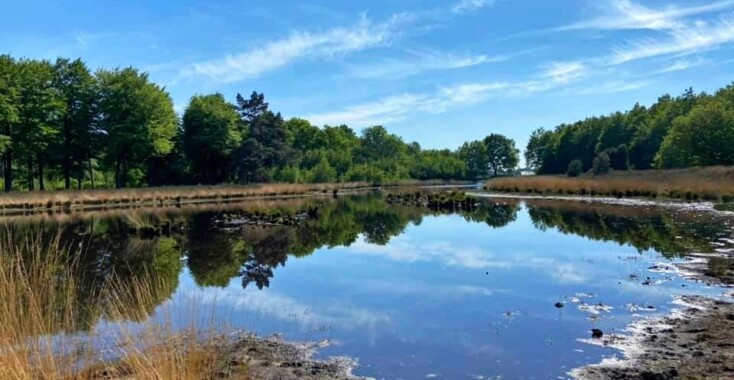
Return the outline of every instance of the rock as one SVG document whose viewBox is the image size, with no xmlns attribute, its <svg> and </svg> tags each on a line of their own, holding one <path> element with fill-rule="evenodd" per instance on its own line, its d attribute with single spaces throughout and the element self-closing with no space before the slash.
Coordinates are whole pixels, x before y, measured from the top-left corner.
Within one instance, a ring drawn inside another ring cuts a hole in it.
<svg viewBox="0 0 734 380">
<path fill-rule="evenodd" d="M 599 329 L 593 328 L 595 329 L 591 329 L 592 334 L 592 338 L 598 339 L 603 337 L 603 331 Z"/>
<path fill-rule="evenodd" d="M 562 302 L 556 302 L 554 306 L 557 308 L 562 308 L 564 307 L 564 303 Z"/>
</svg>

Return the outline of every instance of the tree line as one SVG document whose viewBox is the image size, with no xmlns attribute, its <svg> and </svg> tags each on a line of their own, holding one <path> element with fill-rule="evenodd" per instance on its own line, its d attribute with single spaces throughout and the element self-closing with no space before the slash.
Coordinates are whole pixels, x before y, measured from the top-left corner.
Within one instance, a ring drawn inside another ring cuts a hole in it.
<svg viewBox="0 0 734 380">
<path fill-rule="evenodd" d="M 391 181 L 409 179 L 474 179 L 511 172 L 517 166 L 519 154 L 513 141 L 501 135 L 491 135 L 481 141 L 468 142 L 459 149 L 423 149 L 417 142 L 407 143 L 381 126 L 368 127 L 359 134 L 346 125 L 317 127 L 300 118 L 285 119 L 270 108 L 262 93 L 252 92 L 249 97 L 238 94 L 232 104 L 222 94 L 194 95 L 181 115 L 177 115 L 171 98 L 165 88 L 152 82 L 147 73 L 132 67 L 91 71 L 81 59 L 60 58 L 55 61 L 14 58 L 0 54 L 0 170 L 5 190 L 22 189 L 97 188 L 194 184 L 281 182 Z"/>
<path fill-rule="evenodd" d="M 525 151 L 527 165 L 541 174 L 567 173 L 573 177 L 590 170 L 595 174 L 603 174 L 611 170 L 680 168 L 685 167 L 734 164 L 734 83 L 719 90 L 714 94 L 696 93 L 690 88 L 678 97 L 663 95 L 649 108 L 636 103 L 633 108 L 625 112 L 616 112 L 605 116 L 593 117 L 571 124 L 561 124 L 551 131 L 541 128 L 533 131 Z"/>
</svg>

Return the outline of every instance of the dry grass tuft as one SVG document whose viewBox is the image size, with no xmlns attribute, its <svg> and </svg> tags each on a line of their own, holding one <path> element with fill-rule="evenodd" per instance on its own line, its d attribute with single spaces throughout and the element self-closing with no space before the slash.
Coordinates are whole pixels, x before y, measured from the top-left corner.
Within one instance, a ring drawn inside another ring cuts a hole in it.
<svg viewBox="0 0 734 380">
<path fill-rule="evenodd" d="M 562 176 L 503 177 L 490 180 L 485 183 L 485 189 L 493 191 L 532 194 L 631 197 L 667 198 L 689 200 L 705 200 L 729 202 L 734 201 L 734 166 L 711 167 L 684 169 L 617 172 L 602 176 L 585 176 L 573 178 Z"/>
<path fill-rule="evenodd" d="M 201 331 L 193 322 L 187 331 L 175 332 L 169 320 L 134 323 L 128 322 L 145 320 L 160 288 L 166 285 L 145 274 L 123 281 L 115 276 L 98 286 L 98 292 L 92 297 L 81 297 L 78 283 L 79 267 L 76 260 L 82 248 L 60 247 L 58 238 L 45 241 L 39 237 L 15 242 L 11 233 L 7 233 L 8 238 L 0 242 L 0 353 L 0 379 L 179 379 L 186 380 L 217 378 L 221 367 L 221 335 L 213 331 Z M 104 315 L 105 342 L 106 351 L 92 348 L 97 331 L 86 325 Z"/>
</svg>

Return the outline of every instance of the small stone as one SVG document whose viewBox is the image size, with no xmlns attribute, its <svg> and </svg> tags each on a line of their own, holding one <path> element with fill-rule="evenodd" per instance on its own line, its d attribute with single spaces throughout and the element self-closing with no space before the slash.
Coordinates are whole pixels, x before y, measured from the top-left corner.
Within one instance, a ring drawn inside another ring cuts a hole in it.
<svg viewBox="0 0 734 380">
<path fill-rule="evenodd" d="M 592 331 L 592 338 L 598 339 L 599 338 L 603 337 L 603 331 L 599 329 L 594 328 L 594 329 L 590 330 Z"/>
</svg>

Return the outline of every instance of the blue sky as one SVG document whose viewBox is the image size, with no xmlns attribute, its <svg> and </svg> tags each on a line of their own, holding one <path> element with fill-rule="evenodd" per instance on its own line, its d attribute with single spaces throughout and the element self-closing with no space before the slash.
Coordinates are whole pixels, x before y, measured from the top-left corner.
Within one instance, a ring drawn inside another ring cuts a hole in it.
<svg viewBox="0 0 734 380">
<path fill-rule="evenodd" d="M 284 0 L 182 1 L 53 1 L 25 0 L 4 3 L 0 26 L 0 52 L 32 58 L 81 57 L 93 68 L 133 65 L 149 72 L 153 80 L 167 87 L 180 113 L 192 95 L 219 91 L 233 101 L 235 93 L 264 92 L 272 107 L 287 116 L 307 117 L 316 125 L 345 123 L 357 130 L 380 123 L 409 141 L 418 141 L 423 147 L 456 148 L 463 142 L 497 132 L 513 137 L 522 149 L 530 132 L 540 126 L 551 128 L 560 123 L 631 107 L 636 102 L 651 104 L 663 93 L 680 94 L 687 87 L 710 92 L 734 81 L 734 0 L 694 0 L 680 1 L 636 0 L 460 0 L 290 1 Z"/>
</svg>

